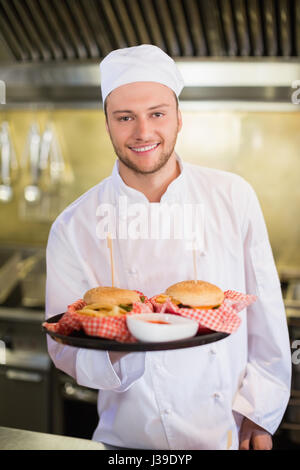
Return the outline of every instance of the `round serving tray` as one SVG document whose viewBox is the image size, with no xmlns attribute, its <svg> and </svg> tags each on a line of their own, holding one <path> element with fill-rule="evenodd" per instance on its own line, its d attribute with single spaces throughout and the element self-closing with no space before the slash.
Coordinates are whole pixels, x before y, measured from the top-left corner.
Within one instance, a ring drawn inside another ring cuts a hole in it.
<svg viewBox="0 0 300 470">
<path fill-rule="evenodd" d="M 81 348 L 114 351 L 140 352 L 145 351 L 152 351 L 187 348 L 204 345 L 221 340 L 230 335 L 228 333 L 214 332 L 203 335 L 197 335 L 191 338 L 173 341 L 161 342 L 151 342 L 123 343 L 107 339 L 94 336 L 88 336 L 82 331 L 75 332 L 69 335 L 63 335 L 48 330 L 43 326 L 43 330 L 51 337 L 58 342 L 64 344 Z M 47 323 L 55 323 L 59 321 L 63 314 L 59 314 L 47 319 Z"/>
</svg>

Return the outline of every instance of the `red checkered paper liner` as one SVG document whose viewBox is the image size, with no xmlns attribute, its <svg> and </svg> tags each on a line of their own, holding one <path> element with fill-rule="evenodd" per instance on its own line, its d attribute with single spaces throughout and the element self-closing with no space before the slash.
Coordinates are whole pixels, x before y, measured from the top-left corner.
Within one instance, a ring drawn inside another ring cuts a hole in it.
<svg viewBox="0 0 300 470">
<path fill-rule="evenodd" d="M 158 296 L 153 296 L 150 300 L 154 307 L 155 312 L 159 312 L 176 314 L 197 321 L 199 325 L 198 334 L 202 334 L 207 333 L 212 330 L 231 334 L 237 330 L 241 324 L 241 320 L 238 313 L 258 299 L 255 295 L 244 294 L 234 291 L 228 290 L 224 292 L 224 300 L 219 308 L 215 309 L 202 309 L 180 308 L 169 299 L 163 304 L 155 302 Z"/>
<path fill-rule="evenodd" d="M 131 334 L 128 329 L 126 322 L 127 315 L 142 313 L 153 313 L 153 307 L 148 298 L 138 291 L 138 293 L 145 298 L 144 302 L 137 302 L 133 303 L 132 311 L 117 317 L 109 316 L 97 317 L 77 313 L 77 311 L 88 305 L 81 299 L 68 306 L 68 309 L 57 323 L 52 323 L 44 322 L 43 325 L 47 330 L 64 335 L 69 335 L 75 331 L 83 330 L 87 335 L 99 337 L 126 343 L 138 342 Z"/>
</svg>

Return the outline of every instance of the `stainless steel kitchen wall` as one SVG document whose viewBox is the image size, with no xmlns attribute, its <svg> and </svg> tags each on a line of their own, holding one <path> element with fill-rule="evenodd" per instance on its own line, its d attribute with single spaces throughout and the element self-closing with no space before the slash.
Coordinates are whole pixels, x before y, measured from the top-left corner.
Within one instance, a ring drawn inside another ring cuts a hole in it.
<svg viewBox="0 0 300 470">
<path fill-rule="evenodd" d="M 274 254 L 278 267 L 293 266 L 300 266 L 300 135 L 299 131 L 300 113 L 280 112 L 216 112 L 212 113 L 188 113 L 184 115 L 185 127 L 179 141 L 178 151 L 190 161 L 206 166 L 218 168 L 236 173 L 245 178 L 255 189 L 261 204 L 267 225 Z"/>
<path fill-rule="evenodd" d="M 300 266 L 300 125 L 300 112 L 281 112 L 237 111 L 224 109 L 224 111 L 183 110 L 183 127 L 179 135 L 176 148 L 178 153 L 184 160 L 206 166 L 234 172 L 244 177 L 256 189 L 265 217 L 275 258 L 279 268 L 286 266 Z M 115 158 L 114 152 L 105 128 L 105 118 L 102 110 L 80 110 L 53 110 L 50 116 L 55 125 L 64 156 L 71 166 L 73 174 L 73 181 L 69 183 L 60 205 L 60 210 L 91 187 L 110 174 Z M 18 180 L 15 185 L 15 194 L 12 202 L 0 205 L 0 243 L 17 243 L 45 246 L 51 222 L 26 219 L 20 218 L 20 201 L 22 197 L 23 185 L 22 172 L 19 172 Z M 43 127 L 49 118 L 49 111 L 9 110 L 0 114 L 0 123 L 6 119 L 11 125 L 17 156 L 21 159 L 30 125 L 34 119 Z"/>
</svg>

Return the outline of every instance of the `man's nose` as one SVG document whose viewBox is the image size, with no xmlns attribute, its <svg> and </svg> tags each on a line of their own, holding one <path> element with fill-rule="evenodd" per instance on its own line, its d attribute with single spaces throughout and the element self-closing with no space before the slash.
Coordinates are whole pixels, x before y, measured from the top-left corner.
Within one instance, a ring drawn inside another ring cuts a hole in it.
<svg viewBox="0 0 300 470">
<path fill-rule="evenodd" d="M 137 139 L 145 141 L 149 139 L 151 130 L 150 127 L 150 125 L 147 119 L 143 118 L 141 118 L 136 120 L 135 132 L 135 136 Z"/>
</svg>

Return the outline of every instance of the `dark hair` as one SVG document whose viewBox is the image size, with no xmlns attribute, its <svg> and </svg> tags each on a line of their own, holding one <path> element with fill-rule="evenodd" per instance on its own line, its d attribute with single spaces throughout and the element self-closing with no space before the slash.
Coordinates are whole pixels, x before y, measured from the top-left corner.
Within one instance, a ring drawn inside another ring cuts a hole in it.
<svg viewBox="0 0 300 470">
<path fill-rule="evenodd" d="M 106 98 L 104 104 L 104 110 L 106 121 L 107 119 L 107 98 L 109 97 L 110 93 L 109 93 Z M 172 92 L 175 98 L 176 102 L 176 109 L 178 112 L 178 99 L 174 91 L 172 89 Z"/>
</svg>

